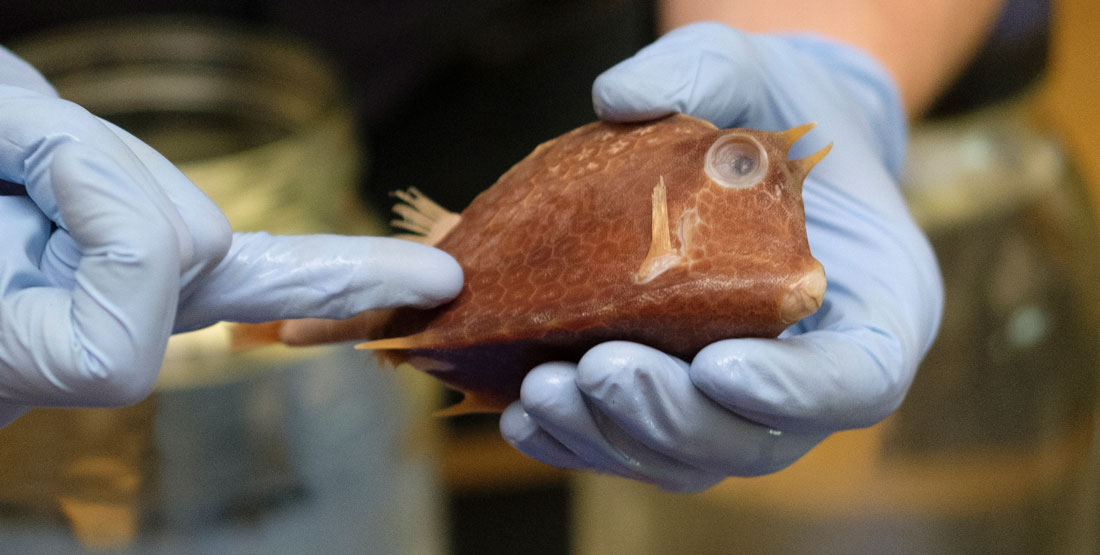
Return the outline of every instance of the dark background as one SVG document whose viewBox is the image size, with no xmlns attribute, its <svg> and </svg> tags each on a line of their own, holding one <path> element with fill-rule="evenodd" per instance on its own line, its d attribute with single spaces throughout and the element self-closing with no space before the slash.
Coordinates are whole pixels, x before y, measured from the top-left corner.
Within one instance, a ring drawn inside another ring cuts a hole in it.
<svg viewBox="0 0 1100 555">
<path fill-rule="evenodd" d="M 169 13 L 214 16 L 297 35 L 320 47 L 342 70 L 359 117 L 360 128 L 369 145 L 369 174 L 362 187 L 365 198 L 388 207 L 387 191 L 415 185 L 448 208 L 458 210 L 540 142 L 593 119 L 589 90 L 596 75 L 653 40 L 653 10 L 648 2 L 636 0 L 543 1 L 533 0 L 480 0 L 456 2 L 443 0 L 361 1 L 322 0 L 307 2 L 276 0 L 230 3 L 208 0 L 125 0 L 11 3 L 0 20 L 0 45 L 25 34 L 63 24 L 111 17 Z"/>
</svg>

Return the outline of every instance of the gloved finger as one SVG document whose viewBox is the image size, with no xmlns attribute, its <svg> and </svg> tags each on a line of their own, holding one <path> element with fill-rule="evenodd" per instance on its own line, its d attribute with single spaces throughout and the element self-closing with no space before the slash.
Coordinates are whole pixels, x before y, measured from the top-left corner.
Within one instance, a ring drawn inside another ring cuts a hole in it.
<svg viewBox="0 0 1100 555">
<path fill-rule="evenodd" d="M 39 268 L 49 281 L 50 286 L 71 289 L 75 287 L 76 270 L 83 255 L 83 249 L 65 229 L 57 228 L 49 237 L 41 256 Z"/>
<path fill-rule="evenodd" d="M 660 351 L 635 343 L 616 341 L 602 344 L 591 349 L 579 360 L 576 383 L 591 405 L 613 421 L 632 438 L 650 449 L 694 467 L 721 472 L 725 475 L 748 476 L 775 472 L 790 465 L 827 436 L 823 433 L 803 434 L 769 427 L 749 420 L 711 400 L 692 384 L 687 364 Z"/>
<path fill-rule="evenodd" d="M 181 243 L 181 254 L 188 265 L 182 269 L 181 288 L 186 290 L 199 277 L 214 268 L 227 253 L 232 243 L 232 230 L 227 218 L 216 204 L 172 163 L 154 149 L 124 130 L 104 120 L 105 125 L 128 147 L 156 179 L 160 190 L 172 203 L 186 229 L 186 233 L 180 233 L 188 239 Z"/>
<path fill-rule="evenodd" d="M 708 396 L 724 406 L 760 423 L 786 431 L 827 432 L 873 425 L 895 410 L 900 404 L 912 378 L 913 372 L 894 370 L 906 367 L 906 362 L 896 341 L 878 329 L 856 327 L 840 321 L 842 329 L 820 329 L 780 340 L 736 339 L 718 342 L 707 347 L 697 355 L 690 368 L 692 382 Z"/>
<path fill-rule="evenodd" d="M 155 177 L 161 192 L 173 205 L 185 229 L 181 229 L 181 257 L 190 263 L 181 269 L 180 288 L 185 290 L 191 286 L 195 279 L 209 271 L 224 257 L 231 243 L 232 232 L 226 217 L 215 204 L 170 162 L 150 147 L 123 130 L 106 121 L 102 123 L 112 130 L 127 147 Z M 82 254 L 81 247 L 63 228 L 52 235 L 43 256 L 41 266 L 44 273 L 58 286 L 71 287 L 74 272 Z"/>
<path fill-rule="evenodd" d="M 551 436 L 583 462 L 587 468 L 654 484 L 669 491 L 698 491 L 719 482 L 723 477 L 691 466 L 652 450 L 631 437 L 597 410 L 591 410 L 576 384 L 576 366 L 568 363 L 547 363 L 534 368 L 525 379 L 521 388 L 521 401 L 527 414 L 545 433 Z M 540 449 L 546 442 L 519 445 L 521 451 L 537 459 L 544 454 Z"/>
<path fill-rule="evenodd" d="M 0 235 L 3 239 L 0 243 L 0 378 L 0 426 L 14 420 L 27 410 L 22 403 L 21 382 L 27 381 L 21 371 L 34 369 L 10 366 L 11 362 L 4 354 L 10 343 L 20 344 L 21 340 L 20 331 L 23 323 L 15 319 L 14 306 L 27 290 L 39 290 L 50 285 L 44 275 L 37 269 L 37 260 L 49 236 L 51 224 L 28 196 L 5 196 L 0 198 Z"/>
<path fill-rule="evenodd" d="M 452 299 L 462 288 L 462 270 L 451 256 L 440 250 L 413 242 L 383 237 L 353 237 L 330 235 L 277 236 L 264 233 L 236 233 L 229 253 L 222 261 L 181 304 L 177 331 L 194 329 L 219 321 L 257 322 L 299 318 L 348 318 L 365 310 L 400 306 L 433 307 Z"/>
<path fill-rule="evenodd" d="M 46 191 L 73 238 L 84 247 L 84 255 L 76 272 L 73 291 L 47 287 L 24 289 L 6 294 L 0 321 L 0 362 L 5 370 L 4 399 L 32 405 L 109 405 L 133 403 L 147 395 L 155 382 L 175 314 L 180 263 L 175 228 L 162 217 L 159 204 L 149 197 L 145 173 L 134 174 L 115 162 L 115 158 L 83 143 L 69 141 L 54 145 L 46 156 L 34 157 L 28 165 L 28 190 Z"/>
<path fill-rule="evenodd" d="M 764 119 L 762 110 L 771 108 L 761 101 L 766 98 L 762 78 L 766 69 L 760 67 L 760 60 L 768 58 L 757 53 L 758 46 L 743 33 L 717 23 L 698 23 L 675 29 L 597 77 L 593 85 L 593 102 L 597 115 L 602 119 L 612 121 L 642 121 L 676 112 L 689 114 L 710 121 L 720 127 L 730 127 L 737 121 Z"/>
<path fill-rule="evenodd" d="M 35 260 L 46 242 L 50 232 L 50 223 L 40 212 L 29 197 L 23 196 L 0 197 L 0 237 L 5 238 L 0 243 L 0 331 L 7 328 L 3 315 L 8 312 L 5 297 L 30 287 L 41 287 L 47 285 L 45 278 L 35 265 Z M 29 407 L 15 402 L 5 387 L 0 382 L 0 427 L 4 427 L 28 411 Z M 0 374 L 4 373 L 4 367 L 0 362 Z"/>
<path fill-rule="evenodd" d="M 42 96 L 22 88 L 0 85 L 0 135 L 6 143 L 0 154 L 0 179 L 23 184 L 28 194 L 47 217 L 64 229 L 70 228 L 60 210 L 55 188 L 49 174 L 54 151 L 60 146 L 74 141 L 92 146 L 104 156 L 112 159 L 117 170 L 131 179 L 131 193 L 144 197 L 152 215 L 169 224 L 176 233 L 180 252 L 181 272 L 193 265 L 194 249 L 187 226 L 153 174 L 109 126 L 76 104 L 60 99 Z"/>
<path fill-rule="evenodd" d="M 515 401 L 502 413 L 499 425 L 502 436 L 511 446 L 537 460 L 560 468 L 575 469 L 589 468 L 587 464 L 575 454 L 542 429 L 524 409 L 521 401 Z"/>
<path fill-rule="evenodd" d="M 44 95 L 56 97 L 57 93 L 41 73 L 28 63 L 15 55 L 9 50 L 0 45 L 0 74 L 3 84 L 15 86 L 31 90 Z"/>
<path fill-rule="evenodd" d="M 51 223 L 38 209 L 31 199 L 25 196 L 0 196 L 0 237 L 4 237 L 0 242 L 0 302 L 11 294 L 26 288 L 50 285 L 36 264 L 50 235 Z"/>
</svg>

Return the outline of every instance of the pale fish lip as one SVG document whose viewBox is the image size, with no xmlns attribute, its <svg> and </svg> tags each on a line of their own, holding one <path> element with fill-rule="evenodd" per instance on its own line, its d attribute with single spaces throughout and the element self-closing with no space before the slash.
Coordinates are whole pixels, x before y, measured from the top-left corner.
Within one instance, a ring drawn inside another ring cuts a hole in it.
<svg viewBox="0 0 1100 555">
<path fill-rule="evenodd" d="M 788 289 L 780 303 L 780 320 L 785 325 L 790 325 L 817 311 L 822 303 L 827 283 L 824 270 L 820 263 L 815 261 L 815 265 L 803 275 L 796 278 L 788 284 Z"/>
</svg>

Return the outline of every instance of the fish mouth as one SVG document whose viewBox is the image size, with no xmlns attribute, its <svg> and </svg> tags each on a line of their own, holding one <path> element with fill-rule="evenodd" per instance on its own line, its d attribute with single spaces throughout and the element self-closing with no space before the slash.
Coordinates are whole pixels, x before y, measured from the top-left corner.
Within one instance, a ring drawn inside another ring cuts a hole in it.
<svg viewBox="0 0 1100 555">
<path fill-rule="evenodd" d="M 814 265 L 810 270 L 788 282 L 787 287 L 779 306 L 780 320 L 783 325 L 790 325 L 816 312 L 822 303 L 827 284 L 824 269 L 820 262 L 815 261 Z"/>
</svg>

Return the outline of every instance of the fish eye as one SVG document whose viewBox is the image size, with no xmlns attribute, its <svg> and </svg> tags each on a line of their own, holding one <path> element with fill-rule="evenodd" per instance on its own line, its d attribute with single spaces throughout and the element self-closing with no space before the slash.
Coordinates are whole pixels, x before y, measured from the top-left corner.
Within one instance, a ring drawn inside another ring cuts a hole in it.
<svg viewBox="0 0 1100 555">
<path fill-rule="evenodd" d="M 763 179 L 767 170 L 767 156 L 761 145 L 751 136 L 739 134 L 724 135 L 716 140 L 706 154 L 705 171 L 712 180 L 725 187 L 738 189 L 752 187 Z"/>
</svg>

